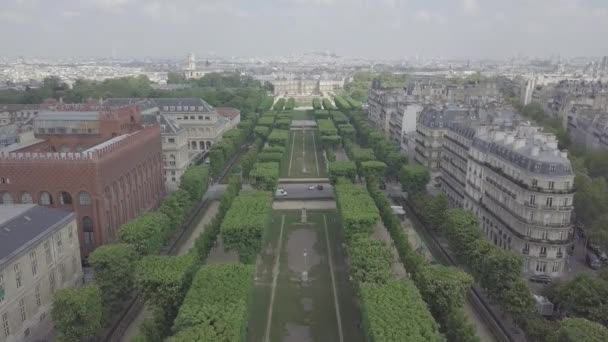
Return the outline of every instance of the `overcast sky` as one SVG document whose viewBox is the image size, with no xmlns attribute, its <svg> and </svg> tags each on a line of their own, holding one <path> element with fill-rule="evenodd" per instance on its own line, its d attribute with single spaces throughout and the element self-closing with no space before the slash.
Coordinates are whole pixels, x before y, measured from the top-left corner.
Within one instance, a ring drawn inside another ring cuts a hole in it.
<svg viewBox="0 0 608 342">
<path fill-rule="evenodd" d="M 119 56 L 135 56 L 173 57 L 185 55 L 189 51 L 227 56 L 275 56 L 293 52 L 332 51 L 344 56 L 378 58 L 402 58 L 407 56 L 484 57 L 506 58 L 521 53 L 531 56 L 546 56 L 559 53 L 563 56 L 593 56 L 608 55 L 608 0 L 0 0 L 0 54 L 16 56 L 111 56 L 113 47 Z"/>
</svg>

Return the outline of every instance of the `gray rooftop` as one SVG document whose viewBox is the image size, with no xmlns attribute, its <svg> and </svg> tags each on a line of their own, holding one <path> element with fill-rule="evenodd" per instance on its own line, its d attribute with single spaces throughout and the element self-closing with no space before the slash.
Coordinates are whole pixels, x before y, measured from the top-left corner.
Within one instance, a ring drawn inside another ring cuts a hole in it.
<svg viewBox="0 0 608 342">
<path fill-rule="evenodd" d="M 37 121 L 43 120 L 46 121 L 99 121 L 100 112 L 96 111 L 41 111 L 35 119 Z"/>
<path fill-rule="evenodd" d="M 463 108 L 454 107 L 438 110 L 434 108 L 425 108 L 420 115 L 419 122 L 423 125 L 430 128 L 442 128 L 447 129 L 450 123 L 461 120 L 478 120 L 479 118 L 478 114 L 473 110 L 469 108 Z"/>
<path fill-rule="evenodd" d="M 27 247 L 31 244 L 35 244 L 40 238 L 73 217 L 73 213 L 61 210 L 33 204 L 19 204 L 17 205 L 0 205 L 0 265 L 4 264 L 11 257 Z"/>
<path fill-rule="evenodd" d="M 150 100 L 155 102 L 161 111 L 186 112 L 190 112 L 190 107 L 195 107 L 195 111 L 202 112 L 212 112 L 214 108 L 207 103 L 207 102 L 200 98 L 155 98 Z M 166 110 L 165 107 L 175 107 L 175 110 Z M 176 107 L 181 107 L 183 110 L 177 110 Z"/>
<path fill-rule="evenodd" d="M 161 128 L 161 133 L 166 134 L 176 134 L 185 129 L 178 124 L 178 123 L 164 115 L 142 115 L 142 123 L 154 125 L 155 124 L 159 124 Z"/>
<path fill-rule="evenodd" d="M 103 99 L 103 104 L 111 108 L 117 108 L 132 105 L 137 105 L 142 112 L 153 111 L 157 109 L 157 104 L 153 100 L 145 98 L 109 98 L 104 100 Z"/>
</svg>

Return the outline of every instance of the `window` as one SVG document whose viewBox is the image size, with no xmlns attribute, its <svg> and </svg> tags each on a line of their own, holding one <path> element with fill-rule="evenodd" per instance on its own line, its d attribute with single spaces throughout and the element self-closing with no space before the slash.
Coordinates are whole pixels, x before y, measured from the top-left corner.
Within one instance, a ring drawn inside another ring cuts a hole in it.
<svg viewBox="0 0 608 342">
<path fill-rule="evenodd" d="M 548 188 L 552 190 L 553 188 L 554 190 L 554 182 L 552 181 L 551 180 L 548 184 Z"/>
<path fill-rule="evenodd" d="M 35 276 L 37 275 L 37 259 L 36 252 L 34 251 L 30 253 L 31 265 L 32 275 Z"/>
<path fill-rule="evenodd" d="M 546 272 L 546 267 L 547 263 L 545 262 L 539 261 L 538 263 L 537 261 L 536 270 L 538 272 Z"/>
<path fill-rule="evenodd" d="M 21 320 L 24 321 L 26 320 L 26 313 L 24 300 L 23 298 L 19 300 L 19 307 Z"/>
<path fill-rule="evenodd" d="M 61 232 L 58 232 L 57 235 L 56 239 L 57 251 L 58 254 L 62 254 L 62 236 Z"/>
<path fill-rule="evenodd" d="M 4 302 L 5 292 L 3 280 L 3 274 L 0 273 L 0 303 Z"/>
<path fill-rule="evenodd" d="M 168 138 L 168 143 L 175 143 L 175 138 Z"/>
<path fill-rule="evenodd" d="M 16 283 L 16 287 L 19 288 L 22 286 L 22 275 L 19 262 L 14 265 L 15 279 Z"/>
<path fill-rule="evenodd" d="M 2 324 L 5 338 L 6 336 L 7 338 L 10 334 L 9 322 L 8 317 L 8 312 L 7 314 L 6 312 L 2 314 Z"/>
<path fill-rule="evenodd" d="M 1 198 L 2 203 L 0 204 L 11 205 L 9 204 L 14 204 L 13 198 L 11 194 L 7 192 L 3 192 Z"/>
<path fill-rule="evenodd" d="M 30 193 L 24 192 L 21 196 L 21 203 L 24 204 L 33 204 L 33 199 Z"/>
<path fill-rule="evenodd" d="M 70 243 L 71 245 L 73 241 L 73 233 L 71 225 L 68 229 L 68 239 Z"/>
<path fill-rule="evenodd" d="M 62 205 L 72 205 L 72 199 L 71 195 L 67 192 L 63 191 L 62 193 L 61 191 L 59 198 L 61 206 Z"/>
<path fill-rule="evenodd" d="M 79 193 L 79 204 L 82 206 L 87 206 L 91 205 L 92 202 L 90 194 L 87 192 L 82 191 L 82 192 Z"/>
<path fill-rule="evenodd" d="M 210 120 L 210 117 L 209 116 L 205 116 L 205 120 Z"/>
<path fill-rule="evenodd" d="M 538 180 L 536 179 L 532 179 L 532 187 L 537 187 L 538 185 Z"/>
<path fill-rule="evenodd" d="M 559 272 L 560 264 L 559 262 L 555 262 L 554 264 L 553 262 L 552 272 Z"/>
<path fill-rule="evenodd" d="M 535 205 L 535 195 L 531 195 L 530 198 L 530 204 Z"/>
<path fill-rule="evenodd" d="M 72 272 L 75 273 L 78 271 L 78 267 L 77 260 L 75 256 L 72 256 L 72 261 L 71 259 L 72 265 Z"/>
<path fill-rule="evenodd" d="M 93 222 L 91 218 L 86 216 L 82 218 L 82 222 L 83 236 L 85 245 L 92 245 L 95 243 L 93 226 Z"/>
<path fill-rule="evenodd" d="M 43 205 L 52 205 L 52 196 L 47 192 L 41 192 L 40 197 L 40 204 Z"/>
<path fill-rule="evenodd" d="M 37 285 L 35 287 L 35 296 L 36 304 L 39 308 L 41 306 L 41 302 L 40 287 L 41 286 Z"/>
<path fill-rule="evenodd" d="M 203 116 L 201 115 L 199 115 L 198 118 L 199 120 L 203 120 Z"/>
<path fill-rule="evenodd" d="M 65 264 L 62 262 L 61 264 L 60 262 L 59 268 L 60 278 L 60 282 L 61 284 L 65 282 L 66 274 Z"/>
<path fill-rule="evenodd" d="M 570 206 L 569 205 L 569 198 L 564 198 L 562 204 L 564 207 Z"/>
<path fill-rule="evenodd" d="M 553 199 L 552 197 L 547 197 L 546 200 L 546 206 L 548 207 L 552 207 Z"/>
<path fill-rule="evenodd" d="M 568 190 L 569 188 L 570 190 L 570 182 L 568 181 L 564 183 L 564 188 Z"/>
<path fill-rule="evenodd" d="M 535 213 L 532 211 L 531 210 L 529 218 L 531 222 L 532 221 L 534 220 Z"/>
<path fill-rule="evenodd" d="M 49 275 L 49 279 L 50 289 L 51 294 L 53 294 L 55 290 L 56 285 L 55 282 L 55 277 L 54 270 L 51 270 Z"/>
<path fill-rule="evenodd" d="M 555 172 L 556 168 L 556 166 L 554 165 L 550 165 L 550 172 Z"/>
<path fill-rule="evenodd" d="M 52 262 L 53 261 L 52 254 L 49 241 L 45 242 L 44 245 L 45 254 L 47 265 L 50 265 Z"/>
<path fill-rule="evenodd" d="M 547 252 L 547 248 L 543 246 L 543 247 L 540 248 L 540 256 L 543 257 L 541 256 L 546 256 Z"/>
</svg>

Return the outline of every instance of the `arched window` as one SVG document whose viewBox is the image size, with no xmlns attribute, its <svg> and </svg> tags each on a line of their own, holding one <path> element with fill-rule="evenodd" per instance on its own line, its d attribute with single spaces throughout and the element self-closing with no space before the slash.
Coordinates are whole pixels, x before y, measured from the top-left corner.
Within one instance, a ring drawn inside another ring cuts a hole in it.
<svg viewBox="0 0 608 342">
<path fill-rule="evenodd" d="M 70 193 L 64 191 L 62 192 L 61 192 L 59 197 L 61 206 L 62 205 L 72 205 L 72 197 L 70 194 Z"/>
<path fill-rule="evenodd" d="M 39 204 L 44 205 L 52 205 L 53 203 L 52 197 L 50 193 L 46 192 L 41 192 L 40 195 L 40 199 Z"/>
<path fill-rule="evenodd" d="M 207 146 L 207 150 L 211 149 L 211 145 L 212 145 L 211 141 L 208 141 L 206 142 Z"/>
<path fill-rule="evenodd" d="M 1 197 L 2 203 L 2 204 L 7 205 L 14 204 L 13 198 L 11 194 L 7 192 L 3 192 Z"/>
<path fill-rule="evenodd" d="M 91 197 L 89 193 L 83 191 L 79 193 L 79 204 L 82 206 L 87 206 L 91 205 Z"/>
<path fill-rule="evenodd" d="M 26 204 L 33 204 L 33 199 L 30 193 L 24 192 L 21 196 L 21 203 Z"/>
<path fill-rule="evenodd" d="M 94 244 L 95 243 L 93 227 L 93 222 L 91 218 L 87 216 L 86 216 L 82 218 L 82 228 L 83 232 L 84 244 L 89 246 Z"/>
</svg>

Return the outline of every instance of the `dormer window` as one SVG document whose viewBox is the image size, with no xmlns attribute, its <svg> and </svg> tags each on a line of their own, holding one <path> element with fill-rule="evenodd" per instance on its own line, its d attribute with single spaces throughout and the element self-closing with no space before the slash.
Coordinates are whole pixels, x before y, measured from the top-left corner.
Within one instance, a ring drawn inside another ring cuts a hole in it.
<svg viewBox="0 0 608 342">
<path fill-rule="evenodd" d="M 165 106 L 163 107 L 164 111 L 168 111 L 169 109 L 169 107 L 167 106 Z"/>
<path fill-rule="evenodd" d="M 550 172 L 555 172 L 556 166 L 554 165 L 550 165 Z"/>
<path fill-rule="evenodd" d="M 194 106 L 190 106 L 190 111 L 195 111 L 196 109 L 196 107 Z"/>
<path fill-rule="evenodd" d="M 170 106 L 170 110 L 173 111 L 175 111 L 175 106 Z"/>
<path fill-rule="evenodd" d="M 204 107 L 200 106 L 198 108 L 199 111 L 204 111 Z"/>
<path fill-rule="evenodd" d="M 177 106 L 177 111 L 182 111 L 182 106 Z"/>
</svg>

